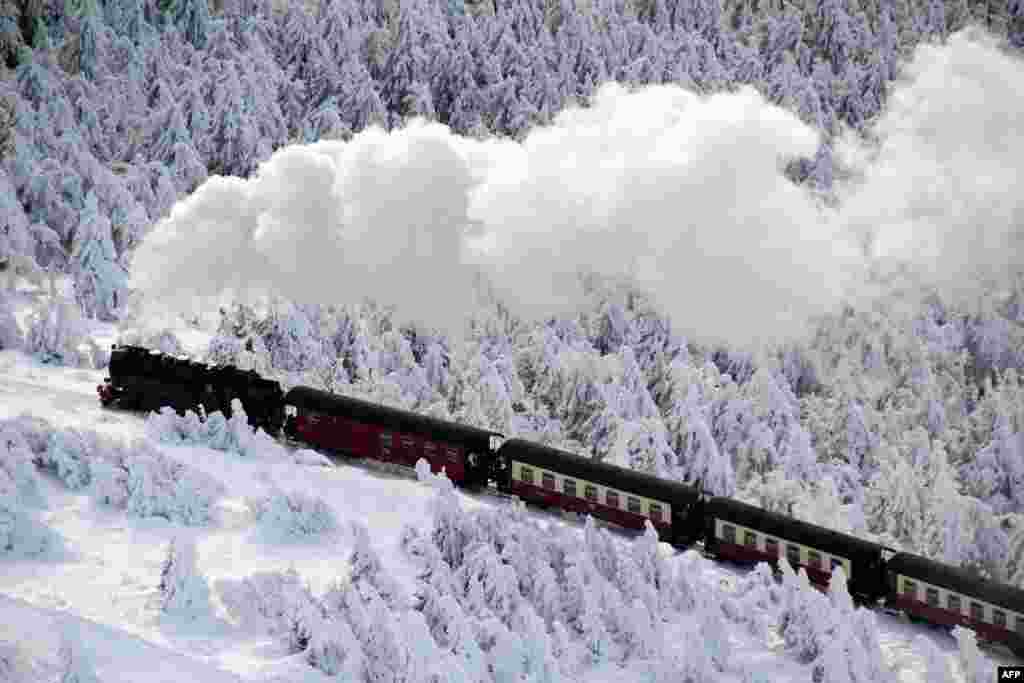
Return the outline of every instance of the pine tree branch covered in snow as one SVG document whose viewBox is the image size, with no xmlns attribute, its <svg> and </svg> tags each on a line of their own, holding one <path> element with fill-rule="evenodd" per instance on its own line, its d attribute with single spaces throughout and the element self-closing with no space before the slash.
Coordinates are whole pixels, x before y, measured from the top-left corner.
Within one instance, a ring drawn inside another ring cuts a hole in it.
<svg viewBox="0 0 1024 683">
<path fill-rule="evenodd" d="M 7 297 L 5 293 L 0 292 L 0 350 L 11 349 L 19 349 L 23 348 L 24 342 L 24 336 L 14 316 Z"/>
<path fill-rule="evenodd" d="M 685 562 L 671 562 L 659 552 L 653 526 L 629 548 L 618 544 L 612 535 L 588 521 L 582 538 L 553 529 L 543 530 L 519 509 L 468 512 L 461 508 L 449 482 L 420 463 L 419 477 L 435 488 L 433 519 L 426 533 L 410 527 L 404 537 L 404 548 L 421 567 L 416 609 L 422 614 L 438 647 L 461 662 L 467 673 L 491 667 L 495 680 L 514 680 L 520 676 L 535 676 L 542 680 L 571 679 L 593 666 L 613 662 L 645 667 L 657 680 L 714 675 L 730 668 L 725 614 L 719 606 L 723 598 L 713 587 L 701 584 L 696 563 L 706 562 L 690 553 L 684 556 Z M 678 622 L 692 624 L 686 632 L 688 647 L 665 641 L 661 625 Z M 739 608 L 732 610 L 736 621 L 742 621 Z"/>
<path fill-rule="evenodd" d="M 952 634 L 958 645 L 958 661 L 963 679 L 969 683 L 979 683 L 984 680 L 991 680 L 995 674 L 995 668 L 991 662 L 983 656 L 978 647 L 976 634 L 970 630 L 957 625 L 953 630 Z"/>
<path fill-rule="evenodd" d="M 84 324 L 78 307 L 69 301 L 55 300 L 41 305 L 28 318 L 25 339 L 25 350 L 38 355 L 41 360 L 74 367 L 90 365 L 90 355 L 81 348 L 91 343 L 87 341 Z"/>
<path fill-rule="evenodd" d="M 27 683 L 32 680 L 35 673 L 32 665 L 24 648 L 15 642 L 0 641 L 0 678 L 11 683 Z"/>
<path fill-rule="evenodd" d="M 261 429 L 249 426 L 247 414 L 237 398 L 232 403 L 232 417 L 225 419 L 220 411 L 212 413 L 204 419 L 191 410 L 180 416 L 173 408 L 165 407 L 147 416 L 145 428 L 148 436 L 158 442 L 174 445 L 193 446 L 205 446 L 216 450 L 249 458 L 264 458 L 270 460 L 291 460 L 298 464 L 310 466 L 329 467 L 334 466 L 327 457 L 309 449 L 299 449 L 290 454 L 280 443 Z"/>
<path fill-rule="evenodd" d="M 249 504 L 257 519 L 263 526 L 267 534 L 272 537 L 284 539 L 307 539 L 324 535 L 335 531 L 340 527 L 333 509 L 321 499 L 300 491 L 289 491 L 273 490 L 263 497 L 251 500 Z"/>
<path fill-rule="evenodd" d="M 813 680 L 823 683 L 890 682 L 895 678 L 884 664 L 873 613 L 864 608 L 856 608 L 846 588 L 846 578 L 841 567 L 833 573 L 828 594 L 824 595 L 812 588 L 803 569 L 796 575 L 784 557 L 780 562 L 782 574 L 782 604 L 780 628 L 788 650 L 801 661 L 811 664 Z"/>
<path fill-rule="evenodd" d="M 40 557 L 54 554 L 64 546 L 61 537 L 37 518 L 24 506 L 18 504 L 5 495 L 0 494 L 0 556 L 31 557 Z"/>
<path fill-rule="evenodd" d="M 195 540 L 182 536 L 173 539 L 168 546 L 166 555 L 161 567 L 159 590 L 163 612 L 195 616 L 208 612 L 210 593 L 208 583 L 199 571 L 197 564 Z"/>
<path fill-rule="evenodd" d="M 232 401 L 232 418 L 227 418 L 219 411 L 212 413 L 203 420 L 192 410 L 181 416 L 168 406 L 147 416 L 146 426 L 147 434 L 156 441 L 177 445 L 203 445 L 217 450 L 249 457 L 285 458 L 284 449 L 271 437 L 264 432 L 249 425 L 247 415 L 238 398 Z"/>
<path fill-rule="evenodd" d="M 60 676 L 59 683 L 100 683 L 92 659 L 83 642 L 81 630 L 76 624 L 67 621 L 61 630 L 58 656 L 60 663 Z"/>
<path fill-rule="evenodd" d="M 19 420 L 0 421 L 0 556 L 43 556 L 62 547 L 61 537 L 37 518 L 37 509 L 46 506 L 35 466 L 35 456 L 28 441 L 18 428 Z"/>
<path fill-rule="evenodd" d="M 188 525 L 205 525 L 214 519 L 214 506 L 224 490 L 220 482 L 186 464 L 173 460 L 142 440 L 126 445 L 93 431 L 55 428 L 44 421 L 26 415 L 0 424 L 0 430 L 10 447 L 4 453 L 16 453 L 17 462 L 23 462 L 29 457 L 35 466 L 52 472 L 70 489 L 88 491 L 99 502 L 121 508 L 138 517 L 162 517 L 171 521 Z M 31 480 L 27 479 L 22 465 L 15 465 L 21 473 L 18 486 L 32 488 Z"/>
<path fill-rule="evenodd" d="M 654 527 L 630 544 L 588 523 L 582 538 L 571 532 L 543 528 L 520 509 L 465 511 L 446 477 L 431 474 L 425 461 L 418 467 L 421 479 L 434 488 L 431 519 L 424 528 L 409 526 L 403 535 L 403 549 L 420 569 L 415 596 L 404 596 L 361 524 L 351 526 L 353 548 L 347 572 L 321 595 L 315 594 L 295 570 L 255 574 L 243 579 L 221 579 L 215 587 L 229 614 L 245 626 L 261 626 L 280 639 L 289 652 L 302 652 L 307 663 L 328 675 L 356 680 L 457 681 L 577 681 L 595 666 L 621 666 L 657 680 L 698 679 L 731 673 L 745 677 L 749 672 L 732 660 L 728 633 L 732 623 L 765 635 L 768 627 L 749 618 L 752 607 L 770 613 L 785 593 L 768 570 L 753 574 L 733 597 L 705 579 L 707 561 L 692 552 L 673 559 L 661 552 Z M 837 618 L 853 609 L 837 587 Z M 854 630 L 853 643 L 865 636 Z"/>
</svg>

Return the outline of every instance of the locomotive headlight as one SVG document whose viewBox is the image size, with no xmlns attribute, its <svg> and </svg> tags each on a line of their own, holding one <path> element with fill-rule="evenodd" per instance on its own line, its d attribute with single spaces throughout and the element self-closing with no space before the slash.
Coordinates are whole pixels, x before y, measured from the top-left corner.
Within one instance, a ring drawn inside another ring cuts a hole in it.
<svg viewBox="0 0 1024 683">
<path fill-rule="evenodd" d="M 285 405 L 284 409 L 286 417 L 295 417 L 297 414 L 297 408 L 293 405 Z"/>
</svg>

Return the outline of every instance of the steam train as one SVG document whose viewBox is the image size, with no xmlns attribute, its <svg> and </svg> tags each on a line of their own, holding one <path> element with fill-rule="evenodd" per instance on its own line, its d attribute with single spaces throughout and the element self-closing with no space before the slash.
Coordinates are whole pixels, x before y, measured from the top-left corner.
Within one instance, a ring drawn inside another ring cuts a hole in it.
<svg viewBox="0 0 1024 683">
<path fill-rule="evenodd" d="M 231 416 L 231 400 L 239 398 L 251 425 L 272 433 L 281 432 L 316 449 L 410 467 L 423 457 L 436 473 L 443 469 L 454 484 L 471 489 L 493 488 L 533 504 L 587 514 L 626 528 L 643 529 L 649 520 L 662 539 L 681 549 L 702 543 L 706 555 L 743 564 L 765 562 L 774 565 L 784 556 L 794 569 L 804 568 L 812 584 L 825 589 L 835 567 L 843 567 L 851 595 L 861 603 L 901 611 L 913 619 L 947 627 L 960 625 L 974 630 L 982 640 L 1002 643 L 1024 659 L 1024 590 L 979 578 L 961 570 L 737 501 L 704 493 L 699 488 L 603 463 L 521 439 L 301 386 L 284 393 L 278 383 L 232 366 L 210 366 L 134 346 L 113 347 L 107 379 L 97 389 L 102 405 L 148 411 L 169 405 L 179 412 L 198 408 Z"/>
</svg>

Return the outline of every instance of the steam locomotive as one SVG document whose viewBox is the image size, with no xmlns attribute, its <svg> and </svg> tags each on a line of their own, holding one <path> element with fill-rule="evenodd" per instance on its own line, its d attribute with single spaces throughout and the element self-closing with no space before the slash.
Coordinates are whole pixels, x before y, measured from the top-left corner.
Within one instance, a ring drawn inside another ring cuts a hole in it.
<svg viewBox="0 0 1024 683">
<path fill-rule="evenodd" d="M 534 504 L 590 515 L 626 528 L 643 529 L 649 520 L 662 539 L 682 549 L 701 542 L 707 555 L 738 563 L 776 562 L 784 556 L 794 569 L 804 568 L 812 584 L 825 589 L 835 568 L 842 566 L 851 595 L 863 604 L 900 610 L 912 618 L 947 627 L 960 625 L 974 630 L 982 640 L 1003 643 L 1024 659 L 1024 590 L 980 578 L 958 569 L 730 499 L 708 495 L 699 488 L 603 463 L 529 441 L 302 386 L 283 392 L 278 383 L 232 366 L 211 366 L 133 346 L 113 347 L 107 379 L 97 389 L 102 405 L 148 411 L 169 405 L 179 412 L 200 408 L 230 416 L 232 399 L 239 398 L 251 424 L 270 433 L 284 433 L 317 449 L 409 467 L 423 457 L 436 473 L 443 469 L 455 485 L 472 489 L 492 488 Z"/>
</svg>

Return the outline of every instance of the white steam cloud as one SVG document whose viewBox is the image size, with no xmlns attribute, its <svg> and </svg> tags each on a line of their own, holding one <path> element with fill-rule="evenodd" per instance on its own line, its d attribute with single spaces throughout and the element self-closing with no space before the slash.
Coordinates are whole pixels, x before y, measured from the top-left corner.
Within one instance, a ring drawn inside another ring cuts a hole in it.
<svg viewBox="0 0 1024 683">
<path fill-rule="evenodd" d="M 851 190 L 844 202 L 843 220 L 870 243 L 873 262 L 884 270 L 906 264 L 923 283 L 937 288 L 948 300 L 964 303 L 971 300 L 981 280 L 1005 284 L 1012 271 L 1024 268 L 1024 98 L 1024 62 L 998 50 L 993 39 L 983 34 L 962 32 L 951 37 L 948 46 L 924 45 L 919 47 L 874 131 L 882 142 L 877 155 L 866 167 L 863 184 Z"/>
<path fill-rule="evenodd" d="M 134 254 L 133 285 L 158 298 L 185 300 L 192 295 L 216 297 L 228 289 L 238 294 L 273 292 L 294 300 L 315 303 L 355 302 L 368 296 L 400 306 L 400 314 L 451 329 L 464 314 L 471 300 L 468 274 L 462 256 L 471 181 L 468 167 L 444 126 L 416 126 L 390 136 L 377 130 L 366 131 L 349 144 L 333 142 L 285 148 L 274 155 L 251 180 L 214 177 L 174 208 Z"/>
<path fill-rule="evenodd" d="M 922 46 L 876 129 L 881 146 L 868 157 L 863 149 L 848 145 L 846 155 L 865 159 L 860 184 L 847 190 L 840 210 L 824 210 L 783 175 L 784 163 L 797 156 L 814 156 L 817 133 L 749 89 L 704 98 L 675 87 L 655 86 L 632 94 L 613 84 L 600 90 L 590 109 L 565 111 L 550 127 L 535 130 L 523 143 L 469 140 L 452 135 L 444 126 L 416 124 L 390 134 L 371 129 L 345 142 L 325 142 L 279 150 L 251 180 L 213 178 L 177 206 L 135 253 L 133 284 L 152 297 L 272 291 L 302 302 L 343 303 L 370 297 L 396 306 L 402 317 L 454 332 L 473 303 L 472 274 L 482 266 L 513 308 L 536 318 L 571 310 L 583 301 L 577 273 L 582 270 L 629 278 L 645 289 L 692 339 L 750 347 L 800 334 L 807 317 L 830 309 L 860 284 L 859 272 L 871 265 L 911 262 L 927 280 L 950 291 L 961 290 L 980 272 L 997 273 L 1021 264 L 1022 195 L 1016 182 L 1024 165 L 1024 69 L 984 40 L 958 34 L 945 47 Z M 856 244 L 869 243 L 869 262 Z"/>
<path fill-rule="evenodd" d="M 785 160 L 815 154 L 819 136 L 794 116 L 766 102 L 752 89 L 704 98 L 675 87 L 658 86 L 632 94 L 615 85 L 600 90 L 591 109 L 564 112 L 552 127 L 538 131 L 517 148 L 503 147 L 503 174 L 481 187 L 472 207 L 489 232 L 487 262 L 500 288 L 514 294 L 518 305 L 543 316 L 579 298 L 574 273 L 581 269 L 634 278 L 672 316 L 675 324 L 692 338 L 724 340 L 745 346 L 791 333 L 796 323 L 833 306 L 842 291 L 847 267 L 858 259 L 852 243 L 840 238 L 805 192 L 784 177 Z"/>
</svg>

